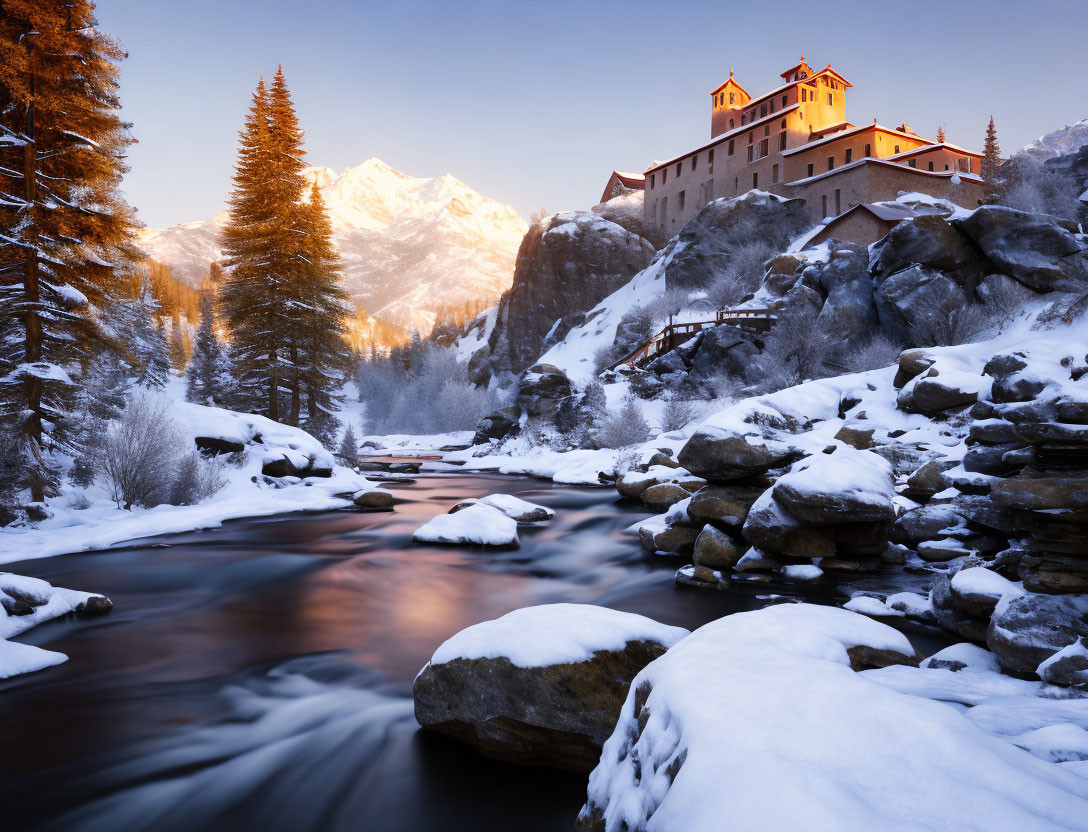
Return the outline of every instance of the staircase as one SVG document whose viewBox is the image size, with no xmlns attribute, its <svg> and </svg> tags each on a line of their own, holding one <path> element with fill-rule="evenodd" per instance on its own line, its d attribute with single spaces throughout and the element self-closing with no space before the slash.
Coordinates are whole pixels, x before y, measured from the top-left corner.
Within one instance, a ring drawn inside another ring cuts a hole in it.
<svg viewBox="0 0 1088 832">
<path fill-rule="evenodd" d="M 769 331 L 776 319 L 771 310 L 767 309 L 738 308 L 719 310 L 715 315 L 715 319 L 702 321 L 674 323 L 671 315 L 669 324 L 642 345 L 624 357 L 610 365 L 607 369 L 615 369 L 621 366 L 645 367 L 649 362 L 681 345 L 704 329 L 727 324 L 753 332 L 762 333 Z"/>
</svg>

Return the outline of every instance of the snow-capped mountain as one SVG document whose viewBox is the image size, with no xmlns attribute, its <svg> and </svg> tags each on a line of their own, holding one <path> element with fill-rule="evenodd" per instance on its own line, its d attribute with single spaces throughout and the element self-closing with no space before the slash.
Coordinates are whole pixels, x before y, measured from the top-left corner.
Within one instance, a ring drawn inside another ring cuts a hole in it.
<svg viewBox="0 0 1088 832">
<path fill-rule="evenodd" d="M 1084 119 L 1047 134 L 1037 139 L 1023 148 L 1021 152 L 1026 153 L 1044 160 L 1063 155 L 1077 150 L 1088 143 L 1088 119 Z"/>
<path fill-rule="evenodd" d="M 511 284 L 516 253 L 528 226 L 512 207 L 487 199 L 449 174 L 431 179 L 407 176 L 376 158 L 338 174 L 330 168 L 309 168 L 306 176 L 316 178 L 327 205 L 344 266 L 345 284 L 354 302 L 375 317 L 401 327 L 429 332 L 440 309 L 480 300 L 493 301 Z M 177 278 L 197 287 L 204 278 L 210 263 L 221 256 L 217 237 L 228 215 L 223 211 L 208 220 L 186 223 L 163 229 L 142 229 L 141 244 L 151 257 L 170 266 Z"/>
</svg>

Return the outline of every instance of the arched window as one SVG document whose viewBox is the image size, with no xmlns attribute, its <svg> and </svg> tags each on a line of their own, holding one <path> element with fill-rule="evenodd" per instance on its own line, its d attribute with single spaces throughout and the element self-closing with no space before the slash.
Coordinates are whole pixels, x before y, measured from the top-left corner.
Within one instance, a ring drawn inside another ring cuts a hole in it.
<svg viewBox="0 0 1088 832">
<path fill-rule="evenodd" d="M 734 127 L 734 119 L 730 119 L 729 123 L 730 129 L 733 129 Z"/>
</svg>

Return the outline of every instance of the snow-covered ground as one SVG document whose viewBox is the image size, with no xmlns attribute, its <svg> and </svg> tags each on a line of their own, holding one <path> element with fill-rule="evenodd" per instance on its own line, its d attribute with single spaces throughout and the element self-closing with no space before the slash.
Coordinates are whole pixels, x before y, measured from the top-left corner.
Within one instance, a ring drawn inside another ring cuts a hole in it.
<svg viewBox="0 0 1088 832">
<path fill-rule="evenodd" d="M 164 395 L 171 398 L 171 415 L 180 433 L 191 443 L 198 437 L 210 437 L 240 443 L 245 447 L 235 462 L 223 463 L 226 487 L 195 506 L 160 505 L 154 508 L 119 509 L 104 486 L 98 483 L 88 488 L 66 488 L 65 496 L 47 504 L 52 517 L 31 526 L 0 526 L 0 563 L 108 547 L 137 538 L 218 526 L 226 519 L 299 511 L 338 508 L 350 504 L 351 494 L 378 486 L 337 463 L 331 454 L 307 432 L 258 416 L 183 402 L 181 381 L 175 378 Z M 331 471 L 333 476 L 285 477 L 266 480 L 262 475 L 263 464 L 284 458 L 300 469 L 309 467 Z"/>
<path fill-rule="evenodd" d="M 732 615 L 703 626 L 644 669 L 632 684 L 617 725 L 590 780 L 586 814 L 595 813 L 606 829 L 759 830 L 772 829 L 993 830 L 1088 830 L 1088 781 L 1080 750 L 1088 737 L 1088 701 L 1060 689 L 999 675 L 977 658 L 961 671 L 898 665 L 858 673 L 851 669 L 850 649 L 860 647 L 911 657 L 914 651 L 902 633 L 847 610 L 789 603 Z"/>
</svg>

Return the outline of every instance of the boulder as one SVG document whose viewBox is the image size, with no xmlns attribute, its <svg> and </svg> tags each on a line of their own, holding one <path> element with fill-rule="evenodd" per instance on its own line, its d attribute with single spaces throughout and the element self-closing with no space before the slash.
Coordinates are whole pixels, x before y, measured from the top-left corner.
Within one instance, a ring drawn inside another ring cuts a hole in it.
<svg viewBox="0 0 1088 832">
<path fill-rule="evenodd" d="M 894 340 L 909 341 L 940 332 L 945 327 L 948 314 L 965 306 L 967 299 L 962 289 L 950 278 L 940 272 L 918 266 L 913 266 L 889 276 L 878 288 L 874 297 L 881 326 Z"/>
<path fill-rule="evenodd" d="M 377 489 L 358 491 L 353 497 L 353 502 L 355 506 L 368 509 L 392 509 L 394 504 L 393 495 L 389 492 Z"/>
<path fill-rule="evenodd" d="M 692 552 L 699 533 L 699 529 L 676 525 L 668 525 L 663 523 L 647 522 L 642 525 L 639 530 L 639 540 L 643 548 L 652 553 L 679 554 L 688 554 Z"/>
<path fill-rule="evenodd" d="M 473 445 L 484 444 L 492 440 L 500 440 L 516 432 L 519 426 L 521 414 L 521 408 L 516 406 L 510 406 L 495 411 L 483 417 L 477 425 L 473 439 Z"/>
<path fill-rule="evenodd" d="M 197 436 L 194 441 L 197 447 L 201 452 L 208 456 L 223 455 L 242 452 L 245 446 L 243 442 L 219 437 L 213 437 Z"/>
<path fill-rule="evenodd" d="M 891 466 L 882 458 L 871 452 L 840 446 L 831 453 L 815 454 L 793 465 L 789 471 L 778 479 L 772 491 L 774 499 L 794 517 L 811 524 L 825 524 L 891 521 L 895 519 L 894 495 Z"/>
<path fill-rule="evenodd" d="M 984 366 L 983 373 L 994 378 L 1001 378 L 1011 375 L 1027 368 L 1028 364 L 1026 355 L 1021 351 L 1009 353 L 999 353 L 990 358 Z"/>
<path fill-rule="evenodd" d="M 952 603 L 951 580 L 947 574 L 939 574 L 935 577 L 930 596 L 930 600 L 938 625 L 945 631 L 977 643 L 986 643 L 988 621 L 968 614 Z"/>
<path fill-rule="evenodd" d="M 1022 595 L 1005 597 L 997 606 L 990 621 L 985 643 L 995 655 L 1003 670 L 1019 674 L 1034 675 L 1042 662 L 1088 634 L 1088 597 L 1078 595 L 1052 596 L 1029 593 Z"/>
<path fill-rule="evenodd" d="M 1036 291 L 1049 291 L 1063 284 L 1076 267 L 1066 259 L 1088 248 L 1076 235 L 1076 225 L 1048 215 L 1030 213 L 996 205 L 984 205 L 972 212 L 968 217 L 953 221 L 953 225 L 972 239 L 998 269 Z"/>
<path fill-rule="evenodd" d="M 712 524 L 727 528 L 738 529 L 742 526 L 752 505 L 765 489 L 759 486 L 719 485 L 707 485 L 695 492 L 688 507 L 688 513 L 693 521 L 704 524 Z"/>
<path fill-rule="evenodd" d="M 848 245 L 835 250 L 825 265 L 809 267 L 818 271 L 818 288 L 825 298 L 817 320 L 817 326 L 840 343 L 850 343 L 868 338 L 878 325 L 878 317 L 874 299 L 872 279 L 866 268 L 868 255 L 861 246 Z"/>
<path fill-rule="evenodd" d="M 451 508 L 448 512 L 452 514 L 467 508 L 472 505 L 485 505 L 497 509 L 510 518 L 520 523 L 530 523 L 550 520 L 555 516 L 555 512 L 547 507 L 530 502 L 508 494 L 498 493 L 479 498 L 469 498 L 460 502 Z"/>
<path fill-rule="evenodd" d="M 942 563 L 976 554 L 976 552 L 957 538 L 946 537 L 935 540 L 926 540 L 918 542 L 915 546 L 916 552 L 921 559 L 930 563 Z"/>
<path fill-rule="evenodd" d="M 478 504 L 469 506 L 453 514 L 437 515 L 414 532 L 413 542 L 453 545 L 473 545 L 502 548 L 518 548 L 517 522 L 495 507 Z"/>
<path fill-rule="evenodd" d="M 835 435 L 835 439 L 856 449 L 861 450 L 871 449 L 874 445 L 873 438 L 876 429 L 862 427 L 856 424 L 852 425 L 848 424 L 844 424 Z"/>
<path fill-rule="evenodd" d="M 736 198 L 715 200 L 709 203 L 679 231 L 678 243 L 665 267 L 666 288 L 690 291 L 711 288 L 728 267 L 738 244 L 759 241 L 765 242 L 776 251 L 783 251 L 793 239 L 809 227 L 808 211 L 802 199 L 787 199 L 759 191 L 751 191 Z M 677 229 L 669 229 L 667 233 L 675 233 Z"/>
<path fill-rule="evenodd" d="M 999 601 L 1006 595 L 1016 596 L 1023 594 L 1024 590 L 1016 584 L 1003 577 L 993 570 L 980 566 L 961 569 L 950 579 L 950 598 L 952 605 L 969 615 L 989 619 Z"/>
<path fill-rule="evenodd" d="M 979 395 L 988 385 L 988 381 L 982 377 L 959 371 L 939 370 L 933 366 L 919 378 L 902 388 L 897 398 L 897 405 L 901 410 L 932 415 L 946 410 L 962 408 L 974 403 L 978 399 Z"/>
<path fill-rule="evenodd" d="M 892 541 L 910 545 L 920 541 L 937 539 L 946 529 L 962 528 L 965 521 L 952 507 L 946 504 L 930 504 L 907 511 L 895 521 L 892 531 Z"/>
<path fill-rule="evenodd" d="M 806 526 L 793 516 L 774 498 L 771 489 L 767 491 L 756 500 L 749 512 L 742 529 L 743 538 L 758 550 L 767 554 L 806 558 L 833 557 L 836 552 L 833 530 Z"/>
<path fill-rule="evenodd" d="M 783 464 L 796 455 L 791 449 L 777 444 L 763 443 L 758 437 L 753 440 L 727 429 L 705 426 L 695 432 L 678 454 L 679 463 L 694 474 L 712 481 L 726 482 L 751 477 Z"/>
<path fill-rule="evenodd" d="M 705 567 L 714 570 L 730 570 L 741 559 L 742 553 L 735 542 L 726 533 L 711 525 L 706 525 L 699 534 L 694 546 L 693 561 L 695 565 Z"/>
<path fill-rule="evenodd" d="M 956 467 L 957 462 L 947 459 L 934 459 L 926 463 L 908 477 L 905 495 L 913 499 L 927 499 L 949 487 L 949 483 L 944 476 L 944 472 Z"/>
<path fill-rule="evenodd" d="M 1088 688 L 1088 640 L 1082 636 L 1074 642 L 1054 654 L 1040 665 L 1037 672 L 1045 682 L 1059 686 Z"/>
<path fill-rule="evenodd" d="M 930 368 L 936 363 L 936 359 L 928 349 L 916 348 L 901 351 L 898 361 L 897 372 L 892 385 L 897 389 L 901 388 L 910 381 Z"/>
<path fill-rule="evenodd" d="M 980 266 L 985 263 L 985 257 L 972 240 L 953 227 L 942 215 L 924 215 L 909 221 L 900 222 L 883 238 L 873 245 L 871 257 L 872 272 L 878 276 L 889 275 L 913 265 L 918 265 L 946 272 L 951 272 L 971 266 Z"/>
<path fill-rule="evenodd" d="M 463 630 L 441 645 L 413 683 L 416 720 L 425 728 L 452 736 L 490 757 L 519 764 L 544 765 L 579 772 L 590 771 L 599 759 L 601 747 L 612 730 L 632 679 L 640 670 L 689 633 L 685 629 L 669 627 L 637 615 L 589 605 L 559 604 L 525 608 Z"/>
<path fill-rule="evenodd" d="M 522 374 L 517 391 L 517 405 L 532 417 L 553 417 L 558 409 L 560 402 L 574 394 L 570 381 L 562 370 L 552 364 L 537 364 L 532 366 Z"/>
<path fill-rule="evenodd" d="M 991 497 L 996 506 L 1015 509 L 1038 510 L 1069 509 L 1088 510 L 1088 478 L 1082 472 L 1074 471 L 1063 472 L 1059 471 L 1047 472 L 1030 469 L 1014 477 L 998 481 L 991 489 Z"/>
<path fill-rule="evenodd" d="M 318 467 L 314 458 L 308 457 L 301 463 L 285 454 L 280 457 L 266 458 L 262 465 L 262 472 L 264 476 L 276 478 L 289 477 L 332 477 L 332 468 Z"/>
<path fill-rule="evenodd" d="M 653 512 L 660 513 L 665 511 L 675 504 L 690 497 L 691 493 L 679 485 L 672 483 L 663 483 L 651 486 L 642 492 L 640 499 Z"/>
<path fill-rule="evenodd" d="M 694 354 L 690 368 L 690 376 L 693 382 L 707 381 L 724 374 L 742 378 L 746 378 L 751 370 L 755 358 L 761 354 L 756 336 L 737 327 L 729 325 L 719 325 L 704 331 L 697 350 Z"/>
<path fill-rule="evenodd" d="M 654 465 L 647 468 L 645 472 L 634 470 L 627 471 L 617 478 L 616 485 L 617 491 L 623 496 L 633 499 L 639 499 L 644 491 L 653 486 L 663 483 L 669 483 L 680 484 L 699 479 L 691 475 L 687 470 L 674 466 Z"/>
</svg>

